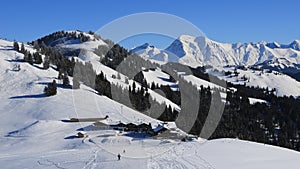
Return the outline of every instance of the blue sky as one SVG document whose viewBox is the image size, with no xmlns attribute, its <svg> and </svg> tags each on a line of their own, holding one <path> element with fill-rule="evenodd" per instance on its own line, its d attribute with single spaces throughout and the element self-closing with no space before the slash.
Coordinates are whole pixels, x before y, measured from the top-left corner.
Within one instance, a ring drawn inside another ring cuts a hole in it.
<svg viewBox="0 0 300 169">
<path fill-rule="evenodd" d="M 195 25 L 203 31 L 208 38 L 221 42 L 226 42 L 230 43 L 239 42 L 257 42 L 262 40 L 271 41 L 276 41 L 282 43 L 289 43 L 296 39 L 300 39 L 299 9 L 300 3 L 296 0 L 274 1 L 253 0 L 249 1 L 219 0 L 208 0 L 204 1 L 198 0 L 150 0 L 124 0 L 102 1 L 97 0 L 75 1 L 71 1 L 53 0 L 49 1 L 39 0 L 23 0 L 15 0 L 13 1 L 2 1 L 0 13 L 1 14 L 0 35 L 1 38 L 15 39 L 26 42 L 59 30 L 72 30 L 77 29 L 85 31 L 91 30 L 95 31 L 106 24 L 118 18 L 131 14 L 145 12 L 158 12 L 167 13 L 178 16 L 187 20 Z M 163 39 L 160 45 L 165 46 L 171 39 Z M 140 38 L 136 43 L 142 43 Z"/>
</svg>

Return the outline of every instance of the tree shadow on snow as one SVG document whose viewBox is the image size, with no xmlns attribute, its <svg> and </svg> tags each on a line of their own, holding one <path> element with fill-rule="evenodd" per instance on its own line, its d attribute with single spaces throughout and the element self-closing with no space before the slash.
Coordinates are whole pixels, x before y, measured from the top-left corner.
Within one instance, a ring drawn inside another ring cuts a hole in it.
<svg viewBox="0 0 300 169">
<path fill-rule="evenodd" d="M 63 139 L 74 139 L 79 138 L 77 136 L 73 135 L 72 136 L 68 136 Z"/>
<path fill-rule="evenodd" d="M 32 66 L 41 70 L 46 70 L 41 66 L 33 64 Z"/>
<path fill-rule="evenodd" d="M 25 62 L 21 59 L 8 59 L 10 60 L 6 59 L 5 60 L 5 61 L 10 62 L 15 62 L 22 63 Z"/>
<path fill-rule="evenodd" d="M 174 85 L 169 85 L 171 89 L 172 88 L 179 88 L 179 85 L 177 84 L 172 84 Z"/>
<path fill-rule="evenodd" d="M 172 81 L 168 78 L 160 77 L 157 77 L 160 79 L 167 82 L 171 82 Z"/>
<path fill-rule="evenodd" d="M 40 94 L 26 95 L 15 96 L 8 98 L 11 99 L 16 99 L 31 98 L 42 98 L 47 96 L 43 93 L 44 94 Z"/>
</svg>

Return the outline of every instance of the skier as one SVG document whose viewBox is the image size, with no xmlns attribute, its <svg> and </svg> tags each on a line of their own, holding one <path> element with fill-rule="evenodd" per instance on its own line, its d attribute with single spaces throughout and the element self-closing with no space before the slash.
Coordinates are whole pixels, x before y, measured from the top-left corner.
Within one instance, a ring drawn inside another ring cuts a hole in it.
<svg viewBox="0 0 300 169">
<path fill-rule="evenodd" d="M 118 160 L 120 160 L 121 156 L 119 153 L 117 157 L 118 157 Z"/>
</svg>

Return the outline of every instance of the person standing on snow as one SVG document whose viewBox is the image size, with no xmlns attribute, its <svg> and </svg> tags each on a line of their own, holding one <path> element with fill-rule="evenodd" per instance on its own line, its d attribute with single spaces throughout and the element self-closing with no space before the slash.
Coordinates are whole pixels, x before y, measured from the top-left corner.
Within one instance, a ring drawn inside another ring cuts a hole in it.
<svg viewBox="0 0 300 169">
<path fill-rule="evenodd" d="M 119 161 L 121 157 L 121 155 L 120 154 L 117 155 L 118 159 Z"/>
</svg>

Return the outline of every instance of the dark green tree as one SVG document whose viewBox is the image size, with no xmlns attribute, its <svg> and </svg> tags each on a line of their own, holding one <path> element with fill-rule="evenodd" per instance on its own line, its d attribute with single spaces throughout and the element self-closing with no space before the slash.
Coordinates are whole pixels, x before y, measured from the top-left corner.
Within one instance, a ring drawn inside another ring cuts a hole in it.
<svg viewBox="0 0 300 169">
<path fill-rule="evenodd" d="M 34 54 L 33 52 L 34 63 L 39 64 L 41 64 L 43 62 L 42 59 L 41 55 L 37 52 L 35 52 Z"/>
<path fill-rule="evenodd" d="M 34 41 L 33 45 L 36 50 L 39 51 L 39 44 L 37 40 L 35 41 Z"/>
<path fill-rule="evenodd" d="M 48 56 L 45 56 L 45 58 L 43 64 L 43 68 L 47 70 L 48 68 L 49 70 L 50 65 L 50 61 Z"/>
<path fill-rule="evenodd" d="M 111 85 L 109 81 L 107 80 L 102 71 L 101 72 L 100 74 L 96 75 L 95 82 L 95 90 L 97 91 L 99 95 L 104 95 L 110 98 L 112 98 L 111 89 Z"/>
<path fill-rule="evenodd" d="M 33 64 L 33 58 L 31 53 L 29 51 L 28 53 L 28 63 Z"/>
<path fill-rule="evenodd" d="M 21 45 L 21 49 L 20 52 L 24 54 L 26 53 L 25 47 L 23 42 Z"/>
<path fill-rule="evenodd" d="M 53 82 L 48 84 L 44 89 L 44 94 L 45 92 L 46 96 L 50 96 L 58 94 L 57 93 L 57 87 L 56 82 L 54 79 Z"/>
<path fill-rule="evenodd" d="M 65 72 L 63 76 L 63 85 L 65 86 L 69 86 L 70 84 L 69 77 L 68 79 L 68 74 Z"/>
<path fill-rule="evenodd" d="M 133 82 L 133 84 L 132 91 L 135 92 L 136 86 L 135 82 Z"/>
<path fill-rule="evenodd" d="M 19 51 L 19 45 L 17 41 L 15 40 L 14 39 L 13 45 L 13 49 L 17 51 Z"/>
<path fill-rule="evenodd" d="M 63 79 L 63 73 L 62 69 L 59 69 L 58 78 L 59 80 Z"/>
</svg>

